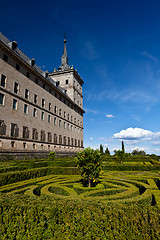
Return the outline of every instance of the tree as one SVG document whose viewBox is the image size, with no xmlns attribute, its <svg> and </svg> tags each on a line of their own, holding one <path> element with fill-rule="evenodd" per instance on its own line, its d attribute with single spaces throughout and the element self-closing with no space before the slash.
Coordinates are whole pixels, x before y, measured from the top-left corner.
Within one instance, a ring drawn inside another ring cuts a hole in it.
<svg viewBox="0 0 160 240">
<path fill-rule="evenodd" d="M 124 158 L 124 154 L 125 154 L 123 150 L 118 150 L 116 151 L 116 155 L 118 155 L 118 156 L 121 160 L 121 165 Z"/>
<path fill-rule="evenodd" d="M 99 150 L 95 150 L 90 148 L 85 148 L 84 150 L 77 153 L 77 158 L 78 168 L 80 168 L 80 170 L 83 181 L 87 181 L 88 182 L 88 186 L 90 187 L 94 184 L 93 183 L 98 181 L 100 172 L 102 168 L 100 158 L 101 154 Z"/>
<path fill-rule="evenodd" d="M 132 151 L 132 155 L 141 155 L 145 156 L 146 154 L 146 152 L 142 150 L 139 151 L 138 149 L 139 148 L 135 149 Z"/>
<path fill-rule="evenodd" d="M 100 153 L 103 154 L 103 147 L 101 143 L 100 146 Z"/>
<path fill-rule="evenodd" d="M 125 154 L 124 142 L 122 140 L 122 150 Z"/>
<path fill-rule="evenodd" d="M 108 146 L 105 151 L 106 154 L 110 155 L 110 150 L 109 152 Z"/>
</svg>

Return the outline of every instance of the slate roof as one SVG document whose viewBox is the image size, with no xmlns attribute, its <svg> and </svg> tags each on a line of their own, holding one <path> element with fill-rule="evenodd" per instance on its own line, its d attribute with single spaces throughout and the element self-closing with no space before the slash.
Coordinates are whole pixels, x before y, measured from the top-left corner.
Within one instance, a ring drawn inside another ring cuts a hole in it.
<svg viewBox="0 0 160 240">
<path fill-rule="evenodd" d="M 65 90 L 66 89 L 64 89 L 59 86 L 57 86 L 55 81 L 53 80 L 52 79 L 50 76 L 45 77 L 46 71 L 45 73 L 40 67 L 35 64 L 32 67 L 31 64 L 31 60 L 33 59 L 31 59 L 23 53 L 20 49 L 16 47 L 15 50 L 11 49 L 11 41 L 7 38 L 0 32 L 0 41 L 1 41 L 8 47 L 13 51 L 22 59 L 27 63 L 40 74 L 49 82 L 57 88 L 66 95 Z"/>
</svg>

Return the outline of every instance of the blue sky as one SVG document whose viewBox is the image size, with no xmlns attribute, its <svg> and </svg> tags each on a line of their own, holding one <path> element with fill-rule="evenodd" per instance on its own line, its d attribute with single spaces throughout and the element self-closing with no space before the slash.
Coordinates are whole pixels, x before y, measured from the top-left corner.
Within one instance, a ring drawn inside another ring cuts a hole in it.
<svg viewBox="0 0 160 240">
<path fill-rule="evenodd" d="M 61 58 L 63 51 L 63 41 L 64 33 L 67 33 L 67 51 L 69 60 L 69 64 L 74 66 L 84 81 L 83 93 L 84 97 L 84 108 L 86 112 L 84 116 L 84 141 L 85 147 L 91 146 L 98 149 L 101 143 L 105 148 L 108 147 L 111 152 L 115 149 L 120 149 L 122 139 L 124 142 L 126 151 L 130 152 L 136 148 L 142 149 L 149 153 L 160 154 L 160 40 L 160 0 L 96 0 L 66 0 L 56 1 L 52 0 L 40 1 L 9 1 L 1 1 L 0 27 L 0 31 L 11 40 L 16 40 L 20 49 L 30 58 L 34 57 L 38 65 L 43 69 L 51 72 L 60 65 Z"/>
</svg>

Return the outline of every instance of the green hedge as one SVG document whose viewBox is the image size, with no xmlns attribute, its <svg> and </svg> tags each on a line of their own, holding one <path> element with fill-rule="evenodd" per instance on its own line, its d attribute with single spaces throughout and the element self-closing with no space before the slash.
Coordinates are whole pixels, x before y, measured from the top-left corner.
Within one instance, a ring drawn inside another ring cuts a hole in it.
<svg viewBox="0 0 160 240">
<path fill-rule="evenodd" d="M 103 166 L 103 170 L 112 171 L 154 171 L 152 170 L 157 171 L 155 170 L 159 171 L 160 169 L 160 165 L 123 165 L 123 163 L 119 165 L 113 165 Z"/>
<path fill-rule="evenodd" d="M 78 169 L 76 168 L 58 168 L 46 167 L 48 168 L 43 168 L 31 169 L 22 171 L 3 173 L 0 176 L 0 186 L 1 186 L 12 183 L 20 181 L 34 178 L 48 175 L 53 174 L 58 175 L 56 174 L 69 175 L 79 175 L 80 173 Z"/>
</svg>

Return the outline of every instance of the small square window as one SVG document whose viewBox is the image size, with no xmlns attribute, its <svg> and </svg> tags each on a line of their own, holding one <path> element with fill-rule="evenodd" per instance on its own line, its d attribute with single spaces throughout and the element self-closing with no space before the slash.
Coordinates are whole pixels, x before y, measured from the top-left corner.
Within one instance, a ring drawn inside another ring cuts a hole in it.
<svg viewBox="0 0 160 240">
<path fill-rule="evenodd" d="M 36 105 L 38 101 L 38 97 L 35 93 L 34 95 L 34 102 Z"/>
<path fill-rule="evenodd" d="M 19 84 L 15 82 L 14 85 L 14 93 L 17 94 L 18 93 L 19 85 Z"/>
<path fill-rule="evenodd" d="M 51 103 L 49 103 L 49 112 L 51 109 Z"/>
<path fill-rule="evenodd" d="M 45 105 L 45 101 L 46 100 L 42 99 L 42 106 L 44 109 Z"/>
<path fill-rule="evenodd" d="M 37 117 L 37 109 L 35 107 L 33 110 L 33 117 Z"/>
<path fill-rule="evenodd" d="M 57 123 L 56 117 L 54 117 L 54 125 L 58 124 Z"/>
<path fill-rule="evenodd" d="M 3 55 L 3 60 L 6 62 L 8 62 L 8 56 L 4 54 Z"/>
<path fill-rule="evenodd" d="M 44 120 L 44 112 L 41 112 L 41 120 Z"/>
<path fill-rule="evenodd" d="M 15 142 L 13 141 L 11 141 L 11 147 L 14 148 L 15 146 Z"/>
<path fill-rule="evenodd" d="M 2 87 L 6 87 L 6 76 L 2 74 L 1 77 L 1 85 Z"/>
<path fill-rule="evenodd" d="M 0 93 L 0 105 L 4 105 L 4 94 Z"/>
<path fill-rule="evenodd" d="M 28 105 L 26 104 L 24 104 L 24 113 L 27 114 L 28 114 Z"/>
<path fill-rule="evenodd" d="M 15 99 L 13 99 L 13 109 L 16 110 L 17 110 L 17 100 Z"/>
<path fill-rule="evenodd" d="M 25 98 L 28 99 L 29 99 L 29 90 L 27 89 L 25 89 Z"/>
<path fill-rule="evenodd" d="M 20 68 L 19 64 L 16 64 L 16 68 L 19 72 Z"/>
</svg>

